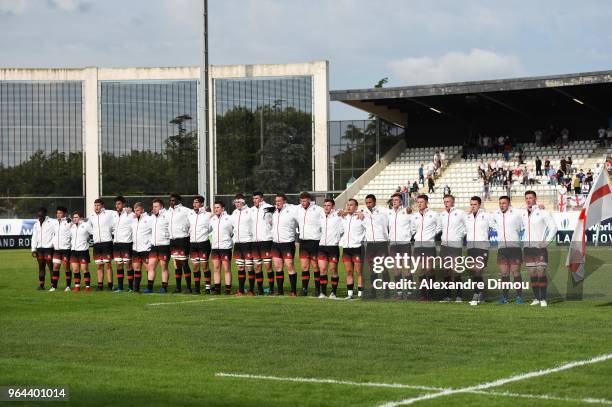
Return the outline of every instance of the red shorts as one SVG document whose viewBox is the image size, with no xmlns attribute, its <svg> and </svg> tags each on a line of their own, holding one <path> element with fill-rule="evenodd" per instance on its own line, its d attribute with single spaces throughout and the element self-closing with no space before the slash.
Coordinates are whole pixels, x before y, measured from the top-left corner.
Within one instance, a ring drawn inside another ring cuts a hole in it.
<svg viewBox="0 0 612 407">
<path fill-rule="evenodd" d="M 363 261 L 363 252 L 362 247 L 358 247 L 354 248 L 344 248 L 342 256 L 342 260 L 343 262 L 347 262 L 362 263 Z"/>
<path fill-rule="evenodd" d="M 149 253 L 149 259 L 154 259 L 158 260 L 167 261 L 170 257 L 170 246 L 168 245 L 162 245 L 158 246 L 152 246 Z"/>
<path fill-rule="evenodd" d="M 53 260 L 56 264 L 57 262 L 64 263 L 68 263 L 70 260 L 70 252 L 72 252 L 68 249 L 64 249 L 66 250 L 54 250 L 53 255 Z"/>
<path fill-rule="evenodd" d="M 339 259 L 339 246 L 326 246 L 320 245 L 318 248 L 318 260 L 327 261 L 331 263 L 337 263 Z"/>
<path fill-rule="evenodd" d="M 52 260 L 54 251 L 53 248 L 37 248 L 36 251 L 36 256 L 38 260 L 45 260 L 50 261 Z"/>
<path fill-rule="evenodd" d="M 249 260 L 253 258 L 252 253 L 252 245 L 249 241 L 249 243 L 235 243 L 234 246 L 234 250 L 233 255 L 234 259 L 243 260 Z"/>
</svg>

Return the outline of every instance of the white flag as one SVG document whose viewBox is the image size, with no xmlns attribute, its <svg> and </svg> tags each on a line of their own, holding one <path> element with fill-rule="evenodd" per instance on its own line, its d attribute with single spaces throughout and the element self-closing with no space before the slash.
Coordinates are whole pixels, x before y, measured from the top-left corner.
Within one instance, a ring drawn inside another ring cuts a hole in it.
<svg viewBox="0 0 612 407">
<path fill-rule="evenodd" d="M 591 227 L 598 224 L 604 220 L 612 217 L 612 189 L 607 171 L 603 170 L 599 174 L 586 199 L 583 207 L 580 213 L 576 227 L 573 234 L 567 259 L 565 264 L 569 267 L 575 282 L 583 281 L 585 275 L 586 241 L 586 231 Z"/>
</svg>

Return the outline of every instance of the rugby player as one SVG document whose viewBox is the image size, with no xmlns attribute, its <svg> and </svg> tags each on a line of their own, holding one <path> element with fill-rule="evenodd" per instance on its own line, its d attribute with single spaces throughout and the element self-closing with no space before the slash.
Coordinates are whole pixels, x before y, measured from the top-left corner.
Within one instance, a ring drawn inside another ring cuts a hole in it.
<svg viewBox="0 0 612 407">
<path fill-rule="evenodd" d="M 411 211 L 410 207 L 404 208 L 402 205 L 401 193 L 394 193 L 391 197 L 391 203 L 392 207 L 389 211 L 388 216 L 388 233 L 390 241 L 390 255 L 394 257 L 398 254 L 402 257 L 406 254 L 411 257 L 411 247 L 410 243 L 412 238 L 411 232 L 412 228 Z M 394 267 L 394 273 L 395 281 L 399 283 L 403 277 L 403 268 L 398 267 Z M 399 288 L 396 291 L 396 299 L 403 299 L 403 290 Z M 408 272 L 407 279 L 412 281 L 412 273 Z"/>
<path fill-rule="evenodd" d="M 249 286 L 248 295 L 253 297 L 255 286 L 255 275 L 253 269 L 252 248 L 252 216 L 249 209 L 245 201 L 244 195 L 239 193 L 235 195 L 234 202 L 235 209 L 231 215 L 231 222 L 233 227 L 234 257 L 236 263 L 239 286 L 236 296 L 241 296 L 245 294 L 245 287 L 246 277 L 248 273 Z"/>
<path fill-rule="evenodd" d="M 297 219 L 297 209 L 296 205 L 287 204 L 287 199 L 284 194 L 280 193 L 275 196 L 275 205 L 276 209 L 273 214 L 272 221 L 273 240 L 272 249 L 273 266 L 276 273 L 277 291 L 278 295 L 284 295 L 284 276 L 283 265 L 287 268 L 290 282 L 290 296 L 295 297 L 296 295 L 297 277 L 293 261 L 295 250 L 295 237 L 298 224 Z"/>
<path fill-rule="evenodd" d="M 453 195 L 448 194 L 443 197 L 444 211 L 439 215 L 442 229 L 440 255 L 445 265 L 450 257 L 452 260 L 453 268 L 449 269 L 444 267 L 444 282 L 449 283 L 453 281 L 457 283 L 456 287 L 460 287 L 462 273 L 454 271 L 454 267 L 457 259 L 461 257 L 462 253 L 463 239 L 466 233 L 466 213 L 454 207 L 455 199 Z M 460 288 L 456 288 L 455 293 L 455 302 L 462 302 L 462 293 Z M 451 290 L 447 288 L 442 302 L 451 302 Z"/>
<path fill-rule="evenodd" d="M 272 267 L 272 258 L 271 254 L 272 244 L 272 215 L 275 210 L 275 207 L 265 202 L 263 192 L 255 191 L 252 197 L 253 205 L 251 209 L 253 236 L 252 252 L 255 272 L 259 294 L 263 296 L 264 292 L 263 285 L 264 271 L 265 269 L 269 285 L 269 293 L 274 293 L 274 288 L 275 276 Z"/>
<path fill-rule="evenodd" d="M 470 210 L 466 218 L 466 228 L 467 256 L 471 257 L 475 259 L 479 257 L 482 259 L 483 268 L 478 265 L 481 263 L 476 263 L 469 269 L 472 276 L 472 281 L 479 283 L 484 283 L 483 274 L 488 262 L 489 252 L 489 230 L 495 228 L 495 222 L 492 216 L 481 207 L 482 201 L 479 196 L 473 196 L 470 200 Z M 475 306 L 484 302 L 484 295 L 481 289 L 476 285 L 472 300 L 468 304 Z"/>
<path fill-rule="evenodd" d="M 495 221 L 495 228 L 497 231 L 497 240 L 498 244 L 497 263 L 501 277 L 502 283 L 509 283 L 511 274 L 515 283 L 522 283 L 522 278 L 520 272 L 522 258 L 522 254 L 520 244 L 520 233 L 523 228 L 523 219 L 521 211 L 511 207 L 510 196 L 501 196 L 499 199 L 499 209 L 492 214 Z M 509 288 L 504 288 L 498 303 L 506 305 L 509 301 Z M 515 304 L 523 304 L 522 291 L 519 284 L 517 284 Z"/>
<path fill-rule="evenodd" d="M 354 298 L 354 275 L 357 274 L 357 279 L 358 287 L 362 287 L 363 242 L 365 238 L 366 230 L 362 213 L 357 214 L 358 202 L 354 199 L 349 199 L 346 206 L 346 211 L 342 213 L 342 224 L 344 233 L 340 241 L 340 245 L 343 249 L 342 260 L 346 273 L 347 299 L 350 300 Z M 329 298 L 336 298 L 336 293 L 338 282 L 338 276 L 332 276 L 332 293 Z"/>
<path fill-rule="evenodd" d="M 72 273 L 70 267 L 70 251 L 71 245 L 70 220 L 66 218 L 68 211 L 64 206 L 58 206 L 56 210 L 56 218 L 53 222 L 53 232 L 54 236 L 53 241 L 53 263 L 52 286 L 49 291 L 55 291 L 57 288 L 61 267 L 64 266 L 66 286 L 65 291 L 69 292 L 71 288 Z"/>
<path fill-rule="evenodd" d="M 190 255 L 193 265 L 194 287 L 193 294 L 198 295 L 201 293 L 201 276 L 204 272 L 205 286 L 205 294 L 211 294 L 211 272 L 208 266 L 208 260 L 210 255 L 211 247 L 209 239 L 209 235 L 211 230 L 211 220 L 212 214 L 204 209 L 204 197 L 199 195 L 193 199 L 193 209 L 189 214 L 188 218 L 190 226 Z"/>
<path fill-rule="evenodd" d="M 420 300 L 425 301 L 429 301 L 432 299 L 433 289 L 431 288 L 435 280 L 435 272 L 431 259 L 436 256 L 435 236 L 442 230 L 442 225 L 440 219 L 439 214 L 433 211 L 428 208 L 428 195 L 422 194 L 417 196 L 417 212 L 412 214 L 411 221 L 412 228 L 412 233 L 414 237 L 414 245 L 413 256 L 419 258 L 419 265 L 417 268 L 421 275 L 421 285 L 426 280 L 430 288 L 422 286 Z"/>
<path fill-rule="evenodd" d="M 134 292 L 139 293 L 142 276 L 142 271 L 143 263 L 147 268 L 151 249 L 152 227 L 152 218 L 146 213 L 142 202 L 136 202 L 134 205 L 134 215 L 131 221 L 132 236 L 133 240 L 132 247 L 132 255 L 133 281 L 128 274 L 128 292 Z"/>
<path fill-rule="evenodd" d="M 44 290 L 46 268 L 49 268 L 50 275 L 52 275 L 52 270 L 54 227 L 53 222 L 47 215 L 47 209 L 43 207 L 40 207 L 37 213 L 37 220 L 34 224 L 32 232 L 31 245 L 32 257 L 37 258 L 39 282 L 38 290 Z"/>
<path fill-rule="evenodd" d="M 312 266 L 315 282 L 315 296 L 319 298 L 320 290 L 320 273 L 317 262 L 318 246 L 321 239 L 321 219 L 324 215 L 324 210 L 313 202 L 311 194 L 303 191 L 300 195 L 300 204 L 297 208 L 297 216 L 299 232 L 299 254 L 301 270 L 302 288 L 301 296 L 307 296 L 310 277 L 310 269 Z"/>
<path fill-rule="evenodd" d="M 168 263 L 170 259 L 170 222 L 161 199 L 156 198 L 152 201 L 151 218 L 151 247 L 149 253 L 149 257 L 147 265 L 147 288 L 142 292 L 145 294 L 153 293 L 153 289 L 157 265 L 160 263 L 162 271 L 162 285 L 159 291 L 160 295 L 167 293 L 168 287 L 169 274 Z"/>
<path fill-rule="evenodd" d="M 225 287 L 225 294 L 230 296 L 232 285 L 232 276 L 230 264 L 232 256 L 232 239 L 233 227 L 231 219 L 225 210 L 225 204 L 221 201 L 214 201 L 213 210 L 214 215 L 211 220 L 211 236 L 212 240 L 211 259 L 213 266 L 215 288 L 212 294 L 216 295 L 220 294 L 221 282 L 221 269 L 223 267 Z"/>
<path fill-rule="evenodd" d="M 88 221 L 91 225 L 93 229 L 93 239 L 94 245 L 93 252 L 97 270 L 97 290 L 102 292 L 104 281 L 104 272 L 106 273 L 107 289 L 113 291 L 113 274 L 111 264 L 111 258 L 113 250 L 113 239 L 114 213 L 110 211 L 105 211 L 104 202 L 100 197 L 94 201 L 94 212 L 89 216 Z"/>
<path fill-rule="evenodd" d="M 329 298 L 336 298 L 337 285 L 339 278 L 338 276 L 337 265 L 340 255 L 339 246 L 340 239 L 344 231 L 341 217 L 334 211 L 335 201 L 329 198 L 325 198 L 323 206 L 323 214 L 320 216 L 321 238 L 319 242 L 317 255 L 318 259 L 318 265 L 320 272 L 320 287 L 319 298 L 327 298 L 328 270 L 331 274 L 332 282 L 333 291 Z"/>
<path fill-rule="evenodd" d="M 191 271 L 187 260 L 189 253 L 189 222 L 188 217 L 191 210 L 181 204 L 182 200 L 180 195 L 174 193 L 169 196 L 169 207 L 166 212 L 169 221 L 170 241 L 170 249 L 171 257 L 174 263 L 176 287 L 174 293 L 177 294 L 182 292 L 181 287 L 183 273 L 184 274 L 186 286 L 186 293 L 191 293 Z"/>
<path fill-rule="evenodd" d="M 125 272 L 127 271 L 128 279 L 131 283 L 133 279 L 133 271 L 131 258 L 132 254 L 132 221 L 134 216 L 130 208 L 126 208 L 126 199 L 122 196 L 115 197 L 115 208 L 113 224 L 113 256 L 116 266 L 117 282 L 117 286 L 114 291 L 123 293 Z"/>
<path fill-rule="evenodd" d="M 388 255 L 388 250 L 389 238 L 388 234 L 389 228 L 388 224 L 389 220 L 389 212 L 388 208 L 378 207 L 376 204 L 377 200 L 374 194 L 368 194 L 365 199 L 366 208 L 361 211 L 360 216 L 363 216 L 364 224 L 366 229 L 365 240 L 365 259 L 368 264 L 372 264 L 373 258 L 378 257 L 384 257 Z M 358 280 L 358 296 L 362 298 L 363 286 L 362 281 Z M 383 281 L 389 281 L 389 275 L 387 270 L 385 269 L 382 274 Z M 370 280 L 372 283 L 375 278 L 375 274 L 370 272 Z"/>
<path fill-rule="evenodd" d="M 70 229 L 71 237 L 71 243 L 70 262 L 74 279 L 74 286 L 71 292 L 79 292 L 81 285 L 81 272 L 83 273 L 85 288 L 85 292 L 91 292 L 90 284 L 91 280 L 89 269 L 89 264 L 90 260 L 89 253 L 89 238 L 94 232 L 91 222 L 84 221 L 82 212 L 75 210 L 72 214 L 72 220 Z"/>
<path fill-rule="evenodd" d="M 522 221 L 525 229 L 523 237 L 524 243 L 524 259 L 529 273 L 530 281 L 534 296 L 533 302 L 529 305 L 539 305 L 543 307 L 547 307 L 547 287 L 548 283 L 546 274 L 546 270 L 548 262 L 548 256 L 547 247 L 556 236 L 557 230 L 556 224 L 551 214 L 545 210 L 540 208 L 537 203 L 537 194 L 533 191 L 529 190 L 525 192 L 526 209 L 522 214 Z"/>
</svg>

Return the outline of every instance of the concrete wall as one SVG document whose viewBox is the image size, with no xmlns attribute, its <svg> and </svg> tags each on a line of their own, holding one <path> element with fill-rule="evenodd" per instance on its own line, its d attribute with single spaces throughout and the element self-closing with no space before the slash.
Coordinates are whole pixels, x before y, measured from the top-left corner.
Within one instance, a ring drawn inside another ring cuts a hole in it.
<svg viewBox="0 0 612 407">
<path fill-rule="evenodd" d="M 120 68 L 105 68 L 89 67 L 85 68 L 31 69 L 9 68 L 0 69 L 0 81 L 83 81 L 83 135 L 85 186 L 85 207 L 88 212 L 93 206 L 93 202 L 100 194 L 100 161 L 99 106 L 98 83 L 102 81 L 195 80 L 200 81 L 200 67 L 190 67 Z M 214 92 L 213 84 L 215 78 L 275 77 L 286 76 L 313 76 L 313 190 L 324 191 L 328 189 L 328 173 L 327 169 L 328 151 L 327 125 L 329 113 L 329 92 L 328 61 L 315 61 L 306 63 L 217 66 L 211 65 L 209 71 L 209 165 L 208 172 L 199 170 L 199 177 L 209 177 L 209 191 L 198 191 L 208 197 L 214 196 L 216 173 L 215 165 L 216 159 L 215 155 L 216 137 L 215 127 Z M 204 135 L 204 120 L 199 120 L 199 134 Z M 200 189 L 206 183 L 199 179 L 198 184 Z"/>
</svg>

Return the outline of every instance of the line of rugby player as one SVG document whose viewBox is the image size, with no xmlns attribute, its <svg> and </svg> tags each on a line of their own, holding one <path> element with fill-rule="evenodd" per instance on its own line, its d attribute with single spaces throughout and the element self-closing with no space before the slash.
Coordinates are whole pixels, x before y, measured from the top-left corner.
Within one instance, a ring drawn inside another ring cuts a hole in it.
<svg viewBox="0 0 612 407">
<path fill-rule="evenodd" d="M 499 250 L 497 260 L 502 282 L 521 282 L 520 266 L 523 258 L 528 269 L 534 297 L 532 304 L 546 306 L 546 286 L 547 246 L 556 234 L 556 226 L 550 214 L 537 204 L 535 191 L 527 191 L 525 195 L 526 209 L 517 209 L 510 207 L 510 197 L 499 197 L 499 209 L 490 214 L 481 207 L 481 198 L 472 196 L 468 213 L 454 207 L 454 196 L 444 196 L 445 211 L 439 213 L 428 209 L 428 195 L 417 196 L 417 211 L 402 207 L 400 194 L 393 194 L 390 208 L 377 206 L 375 195 L 367 195 L 365 209 L 359 209 L 357 201 L 351 198 L 343 210 L 336 210 L 334 199 L 325 199 L 322 207 L 315 204 L 309 192 L 300 193 L 300 205 L 288 204 L 285 194 L 276 194 L 273 205 L 268 204 L 260 192 L 253 193 L 252 206 L 248 207 L 242 194 L 236 195 L 231 216 L 222 201 L 215 201 L 211 212 L 204 209 L 204 197 L 195 196 L 191 209 L 183 206 L 179 195 L 171 194 L 168 209 L 160 199 L 154 199 L 150 215 L 139 202 L 128 208 L 123 197 L 116 197 L 114 210 L 106 210 L 102 198 L 94 201 L 94 210 L 86 220 L 78 210 L 72 213 L 71 221 L 66 218 L 67 208 L 57 207 L 55 220 L 46 216 L 46 209 L 39 210 L 32 237 L 32 254 L 37 258 L 39 270 L 39 289 L 44 290 L 46 265 L 51 273 L 51 291 L 56 291 L 61 267 L 66 271 L 66 291 L 80 292 L 82 273 L 86 292 L 92 289 L 89 269 L 89 237 L 93 236 L 93 250 L 97 271 L 98 290 L 102 291 L 105 274 L 108 290 L 123 292 L 126 273 L 129 292 L 140 292 L 142 276 L 146 270 L 147 284 L 142 293 L 152 293 L 158 264 L 161 269 L 162 284 L 159 293 L 168 293 L 169 261 L 173 261 L 175 272 L 175 293 L 200 294 L 203 274 L 206 294 L 220 295 L 222 271 L 226 295 L 232 293 L 231 259 L 235 261 L 238 278 L 237 295 L 264 295 L 264 271 L 267 276 L 269 294 L 284 295 L 284 268 L 289 272 L 290 296 L 297 296 L 297 274 L 294 266 L 295 244 L 298 240 L 301 275 L 301 295 L 307 295 L 312 268 L 315 282 L 315 296 L 327 299 L 327 287 L 331 283 L 330 298 L 336 298 L 339 281 L 337 262 L 342 260 L 346 273 L 347 300 L 355 297 L 355 279 L 358 297 L 363 296 L 363 264 L 374 257 L 407 253 L 417 256 L 437 256 L 435 237 L 441 233 L 440 257 L 461 256 L 464 238 L 467 242 L 468 256 L 488 258 L 489 229 L 497 229 Z M 425 265 L 417 272 L 422 280 L 434 281 L 435 270 Z M 444 281 L 460 282 L 463 274 L 444 270 Z M 471 268 L 472 281 L 482 281 L 483 268 Z M 484 301 L 483 291 L 477 289 L 470 304 L 476 305 Z M 433 300 L 433 289 L 421 289 L 421 300 Z M 395 279 L 412 278 L 412 274 L 395 268 Z M 116 263 L 117 287 L 113 286 L 112 260 Z M 499 303 L 509 302 L 509 290 L 505 289 Z M 523 303 L 521 288 L 517 290 L 515 303 Z M 455 301 L 462 301 L 461 289 L 455 291 Z M 451 301 L 451 290 L 445 290 L 444 301 Z M 405 292 L 397 290 L 397 298 L 405 298 Z M 193 266 L 193 285 L 189 259 Z M 520 249 L 522 232 L 524 252 Z M 181 289 L 183 277 L 186 287 Z"/>
</svg>

